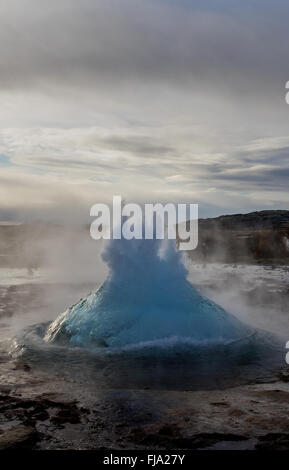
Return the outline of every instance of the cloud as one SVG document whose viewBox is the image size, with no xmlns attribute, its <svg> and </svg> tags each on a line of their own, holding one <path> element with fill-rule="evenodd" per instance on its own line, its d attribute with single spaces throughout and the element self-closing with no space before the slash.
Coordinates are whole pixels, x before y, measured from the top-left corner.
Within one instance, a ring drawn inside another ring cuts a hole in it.
<svg viewBox="0 0 289 470">
<path fill-rule="evenodd" d="M 250 92 L 253 79 L 255 93 L 257 83 L 283 78 L 287 71 L 287 55 L 288 31 L 286 17 L 289 8 L 279 1 L 266 10 L 259 22 L 259 10 L 248 1 L 243 2 L 243 8 L 230 9 L 230 1 L 225 2 L 223 8 L 212 7 L 212 2 L 197 3 L 192 1 L 189 5 L 179 5 L 159 0 L 122 0 L 121 5 L 114 0 L 52 1 L 48 3 L 41 0 L 12 0 L 1 4 L 0 40 L 8 46 L 1 49 L 1 85 L 6 88 L 43 87 L 52 85 L 97 87 L 108 88 L 120 84 L 145 82 L 149 85 L 155 82 L 167 83 L 172 86 L 191 87 L 193 82 L 221 86 L 237 90 Z"/>
<path fill-rule="evenodd" d="M 167 0 L 50 0 L 12 0 L 0 3 L 0 94 L 1 101 L 0 130 L 0 156 L 1 205 L 8 210 L 35 214 L 42 205 L 45 212 L 66 214 L 69 207 L 76 212 L 87 214 L 89 204 L 110 199 L 113 194 L 121 194 L 131 200 L 165 199 L 196 202 L 217 213 L 285 205 L 284 193 L 288 176 L 288 130 L 289 108 L 285 101 L 285 84 L 289 77 L 287 48 L 289 37 L 287 22 L 289 5 L 281 0 L 262 2 L 262 9 L 255 2 L 182 0 L 178 3 Z"/>
<path fill-rule="evenodd" d="M 208 148 L 199 145 L 197 149 L 192 149 L 190 137 L 185 138 L 184 134 L 171 136 L 174 146 L 167 143 L 167 133 L 163 131 L 149 141 L 149 136 L 143 135 L 125 134 L 126 129 L 118 129 L 113 136 L 105 128 L 47 129 L 32 129 L 3 129 L 0 134 L 2 144 L 0 150 L 3 154 L 8 155 L 12 165 L 0 174 L 0 196 L 2 201 L 6 201 L 2 206 L 19 212 L 19 208 L 29 208 L 35 212 L 43 208 L 43 217 L 55 213 L 55 206 L 59 213 L 66 214 L 68 207 L 73 208 L 76 218 L 88 218 L 90 206 L 96 202 L 106 202 L 110 203 L 114 194 L 120 194 L 128 200 L 134 200 L 142 202 L 155 201 L 195 202 L 203 206 L 214 206 L 216 211 L 239 209 L 252 206 L 252 201 L 258 200 L 258 191 L 281 192 L 286 190 L 289 173 L 288 161 L 281 159 L 274 162 L 274 155 L 286 150 L 286 139 L 280 138 L 259 144 L 253 141 L 244 148 L 236 146 L 234 151 L 220 153 L 208 152 Z M 253 162 L 247 162 L 251 147 L 259 154 Z M 264 208 L 268 203 L 268 192 L 264 201 Z M 284 194 L 279 203 L 284 206 Z M 157 149 L 164 149 L 163 153 Z"/>
</svg>

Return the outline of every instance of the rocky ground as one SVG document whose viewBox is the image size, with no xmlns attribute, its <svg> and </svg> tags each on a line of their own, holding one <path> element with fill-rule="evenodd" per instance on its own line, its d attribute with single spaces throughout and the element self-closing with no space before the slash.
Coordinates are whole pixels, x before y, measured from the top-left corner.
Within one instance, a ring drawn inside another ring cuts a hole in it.
<svg viewBox="0 0 289 470">
<path fill-rule="evenodd" d="M 248 385 L 221 390 L 199 391 L 115 390 L 97 391 L 84 397 L 76 396 L 73 383 L 64 382 L 61 375 L 52 378 L 34 371 L 27 362 L 1 357 L 0 415 L 0 449 L 184 449 L 289 449 L 289 371 L 286 367 Z"/>
</svg>

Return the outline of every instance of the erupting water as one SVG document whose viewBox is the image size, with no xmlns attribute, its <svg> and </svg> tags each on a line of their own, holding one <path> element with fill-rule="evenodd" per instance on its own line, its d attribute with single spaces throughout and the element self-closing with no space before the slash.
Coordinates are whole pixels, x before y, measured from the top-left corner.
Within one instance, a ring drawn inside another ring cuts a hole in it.
<svg viewBox="0 0 289 470">
<path fill-rule="evenodd" d="M 202 296 L 187 280 L 187 272 L 181 259 L 182 255 L 175 248 L 174 241 L 144 240 L 121 240 L 110 240 L 103 254 L 103 258 L 109 268 L 109 276 L 98 290 L 63 313 L 48 328 L 45 338 L 48 342 L 64 341 L 77 346 L 108 346 L 114 348 L 120 348 L 140 344 L 160 344 L 160 342 L 190 342 L 196 344 L 226 344 L 250 336 L 254 331 L 210 300 Z"/>
</svg>

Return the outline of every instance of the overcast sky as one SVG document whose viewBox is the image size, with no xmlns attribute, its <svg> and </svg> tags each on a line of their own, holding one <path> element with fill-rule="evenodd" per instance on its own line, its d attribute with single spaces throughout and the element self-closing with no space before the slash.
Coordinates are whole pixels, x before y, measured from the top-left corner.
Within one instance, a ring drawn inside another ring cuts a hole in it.
<svg viewBox="0 0 289 470">
<path fill-rule="evenodd" d="M 207 216 L 266 209 L 288 209 L 289 153 L 289 106 L 285 101 L 285 84 L 289 79 L 289 0 L 60 0 L 0 0 L 0 218 L 56 220 L 87 219 L 91 204 L 98 202 L 109 202 L 115 193 L 132 202 L 167 201 L 199 203 L 201 216 Z"/>
</svg>

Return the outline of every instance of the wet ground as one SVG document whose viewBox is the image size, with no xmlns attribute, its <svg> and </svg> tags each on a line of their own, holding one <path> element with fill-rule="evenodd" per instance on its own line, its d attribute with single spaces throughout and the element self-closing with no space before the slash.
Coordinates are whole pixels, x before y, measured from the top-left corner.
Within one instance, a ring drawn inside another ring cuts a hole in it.
<svg viewBox="0 0 289 470">
<path fill-rule="evenodd" d="M 284 346 L 284 360 L 280 355 L 280 363 L 271 368 L 256 369 L 253 375 L 242 381 L 242 374 L 236 372 L 235 381 L 215 383 L 209 387 L 199 381 L 198 386 L 178 387 L 174 380 L 140 381 L 135 368 L 131 367 L 131 374 L 127 377 L 120 369 L 117 384 L 109 380 L 115 376 L 117 365 L 105 368 L 102 376 L 89 381 L 92 374 L 90 366 L 81 374 L 77 361 L 74 374 L 64 367 L 65 361 L 64 349 L 52 368 L 51 363 L 35 359 L 29 352 L 22 353 L 19 341 L 14 351 L 10 337 L 18 337 L 23 328 L 54 319 L 57 314 L 93 289 L 93 285 L 70 285 L 48 282 L 40 272 L 32 277 L 27 272 L 1 273 L 0 292 L 1 351 L 0 358 L 0 448 L 59 449 L 227 449 L 289 449 L 289 367 L 285 362 L 286 351 Z M 190 268 L 190 275 L 203 293 L 217 301 L 244 320 L 250 320 L 256 326 L 289 335 L 288 294 L 288 271 L 286 267 L 279 268 L 244 266 L 201 265 Z"/>
</svg>

